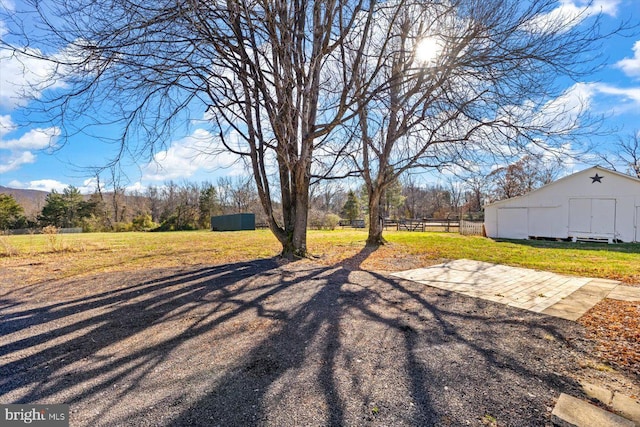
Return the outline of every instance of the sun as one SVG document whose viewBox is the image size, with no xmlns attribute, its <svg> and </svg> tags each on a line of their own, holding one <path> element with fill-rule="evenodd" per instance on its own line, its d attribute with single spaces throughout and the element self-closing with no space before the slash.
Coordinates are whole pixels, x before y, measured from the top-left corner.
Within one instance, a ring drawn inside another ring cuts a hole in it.
<svg viewBox="0 0 640 427">
<path fill-rule="evenodd" d="M 442 46 L 440 42 L 436 39 L 432 37 L 425 37 L 418 42 L 415 47 L 415 57 L 418 62 L 423 65 L 427 65 L 434 64 L 442 51 Z"/>
</svg>

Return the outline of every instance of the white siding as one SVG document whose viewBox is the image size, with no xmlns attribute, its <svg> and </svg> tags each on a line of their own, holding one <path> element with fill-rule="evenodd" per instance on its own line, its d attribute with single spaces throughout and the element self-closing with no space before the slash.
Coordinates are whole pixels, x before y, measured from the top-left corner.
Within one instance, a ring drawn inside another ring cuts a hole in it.
<svg viewBox="0 0 640 427">
<path fill-rule="evenodd" d="M 636 216 L 635 227 L 636 225 L 635 234 L 635 240 L 636 242 L 640 242 L 640 206 L 636 207 Z"/>
<path fill-rule="evenodd" d="M 497 215 L 498 237 L 502 238 L 521 239 L 525 239 L 528 237 L 527 230 L 527 208 L 502 208 L 498 210 Z"/>
</svg>

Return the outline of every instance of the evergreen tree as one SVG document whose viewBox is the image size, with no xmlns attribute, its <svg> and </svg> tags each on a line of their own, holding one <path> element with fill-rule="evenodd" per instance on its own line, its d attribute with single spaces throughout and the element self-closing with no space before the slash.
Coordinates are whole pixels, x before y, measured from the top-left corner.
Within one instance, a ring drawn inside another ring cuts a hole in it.
<svg viewBox="0 0 640 427">
<path fill-rule="evenodd" d="M 38 218 L 40 224 L 44 226 L 51 225 L 64 228 L 71 227 L 81 227 L 84 218 L 88 218 L 95 214 L 98 207 L 97 203 L 93 200 L 85 201 L 83 196 L 76 187 L 69 186 L 60 193 L 54 190 L 46 197 L 44 206 L 41 213 Z"/>
<path fill-rule="evenodd" d="M 58 193 L 56 190 L 52 190 L 47 196 L 45 200 L 45 204 L 38 218 L 38 220 L 42 226 L 47 226 L 52 225 L 58 227 L 63 227 L 65 222 L 66 210 L 66 204 L 62 194 Z"/>
<path fill-rule="evenodd" d="M 90 216 L 89 210 L 87 205 L 84 201 L 83 196 L 77 188 L 73 186 L 69 186 L 64 189 L 62 194 L 65 205 L 64 227 L 76 227 L 81 225 L 81 221 L 83 217 Z"/>
<path fill-rule="evenodd" d="M 0 230 L 20 228 L 27 226 L 27 221 L 24 213 L 24 209 L 20 206 L 12 195 L 0 193 Z"/>
<path fill-rule="evenodd" d="M 199 200 L 199 224 L 201 228 L 208 228 L 210 224 L 210 218 L 221 213 L 221 208 L 216 189 L 212 184 L 206 183 L 200 191 Z"/>
<path fill-rule="evenodd" d="M 347 200 L 343 206 L 342 213 L 343 217 L 347 219 L 352 222 L 359 217 L 361 213 L 360 210 L 360 204 L 358 198 L 354 192 L 350 190 L 347 195 Z"/>
</svg>

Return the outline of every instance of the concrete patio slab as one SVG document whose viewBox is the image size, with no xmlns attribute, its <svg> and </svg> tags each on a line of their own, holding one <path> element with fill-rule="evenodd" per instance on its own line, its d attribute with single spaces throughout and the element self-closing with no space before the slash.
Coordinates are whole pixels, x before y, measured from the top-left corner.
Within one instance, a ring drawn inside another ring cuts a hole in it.
<svg viewBox="0 0 640 427">
<path fill-rule="evenodd" d="M 572 320 L 576 320 L 592 307 L 615 290 L 617 296 L 640 297 L 640 287 L 637 294 L 627 290 L 616 281 L 600 279 L 568 276 L 530 269 L 500 265 L 477 261 L 461 259 L 430 267 L 411 270 L 392 274 L 397 277 L 421 283 L 430 286 L 504 304 L 510 306 Z"/>
<path fill-rule="evenodd" d="M 630 420 L 609 412 L 589 403 L 566 394 L 562 393 L 559 398 L 552 412 L 552 421 L 555 425 L 565 427 L 590 427 L 597 426 L 620 427 L 635 427 L 635 423 Z"/>
<path fill-rule="evenodd" d="M 640 301 L 640 287 L 635 287 L 619 285 L 615 287 L 607 297 L 613 299 L 621 300 L 625 301 L 636 302 Z"/>
<path fill-rule="evenodd" d="M 600 301 L 607 297 L 618 284 L 603 283 L 598 279 L 594 279 L 566 297 L 561 301 L 553 305 L 542 310 L 542 313 L 570 320 L 576 320 L 580 317 Z"/>
<path fill-rule="evenodd" d="M 636 426 L 640 426 L 640 404 L 639 400 L 619 393 L 614 393 L 611 405 L 612 408 L 626 418 L 627 418 L 636 423 Z"/>
</svg>

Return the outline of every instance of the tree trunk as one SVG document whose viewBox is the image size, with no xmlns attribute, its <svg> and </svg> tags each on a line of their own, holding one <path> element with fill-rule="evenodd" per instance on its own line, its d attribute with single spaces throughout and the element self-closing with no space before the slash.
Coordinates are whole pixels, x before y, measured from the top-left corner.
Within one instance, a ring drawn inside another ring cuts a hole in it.
<svg viewBox="0 0 640 427">
<path fill-rule="evenodd" d="M 292 258 L 302 258 L 307 256 L 307 239 L 308 205 L 309 196 L 308 195 L 308 185 L 303 185 L 304 188 L 299 191 L 296 198 L 296 214 L 293 233 L 292 236 L 292 253 L 290 254 Z"/>
<path fill-rule="evenodd" d="M 282 245 L 282 249 L 281 256 L 286 259 L 293 260 L 303 258 L 307 256 L 307 243 L 306 239 L 307 233 L 307 221 L 308 217 L 307 212 L 308 211 L 306 201 L 308 198 L 298 196 L 296 203 L 296 213 L 292 224 L 287 225 L 283 233 L 281 229 L 274 233 Z"/>
<path fill-rule="evenodd" d="M 382 193 L 379 191 L 375 190 L 370 192 L 369 197 L 369 220 L 368 237 L 366 242 L 366 246 L 378 246 L 383 245 L 388 242 L 382 237 L 383 227 L 380 208 Z"/>
<path fill-rule="evenodd" d="M 270 200 L 261 181 L 257 179 L 259 196 L 268 219 L 270 228 L 282 246 L 281 257 L 291 260 L 307 257 L 307 233 L 310 175 L 310 165 L 297 165 L 302 168 L 294 175 L 294 179 L 289 180 L 290 174 L 286 167 L 281 166 L 281 181 L 286 184 L 281 184 L 283 219 L 284 223 L 281 227 L 275 220 Z"/>
</svg>

